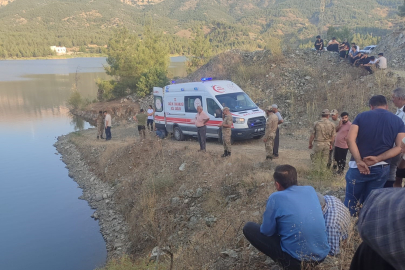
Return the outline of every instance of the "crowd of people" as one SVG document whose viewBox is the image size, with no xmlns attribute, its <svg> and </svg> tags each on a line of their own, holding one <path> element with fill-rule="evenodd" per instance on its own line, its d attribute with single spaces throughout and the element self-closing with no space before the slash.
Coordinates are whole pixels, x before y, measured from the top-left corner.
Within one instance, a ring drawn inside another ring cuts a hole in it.
<svg viewBox="0 0 405 270">
<path fill-rule="evenodd" d="M 347 59 L 351 65 L 364 68 L 366 70 L 372 75 L 374 69 L 381 69 L 383 70 L 387 68 L 387 60 L 382 52 L 378 53 L 377 57 L 373 56 L 369 56 L 368 52 L 360 52 L 359 46 L 352 42 L 350 45 L 346 39 L 342 42 L 337 41 L 335 37 L 334 37 L 328 42 L 326 47 L 324 47 L 324 42 L 319 35 L 318 35 L 314 44 L 315 49 L 319 55 L 325 50 L 334 52 L 339 53 L 341 59 Z"/>
</svg>

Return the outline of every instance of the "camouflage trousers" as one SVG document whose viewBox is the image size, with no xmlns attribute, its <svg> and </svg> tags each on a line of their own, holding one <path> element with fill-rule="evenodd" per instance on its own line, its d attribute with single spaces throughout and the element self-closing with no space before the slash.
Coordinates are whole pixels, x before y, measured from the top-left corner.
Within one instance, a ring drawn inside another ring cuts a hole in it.
<svg viewBox="0 0 405 270">
<path fill-rule="evenodd" d="M 231 129 L 229 128 L 223 128 L 222 131 L 222 137 L 224 149 L 226 151 L 231 152 Z"/>
<path fill-rule="evenodd" d="M 266 142 L 265 143 L 266 156 L 273 156 L 273 151 L 275 135 L 274 136 L 270 136 L 268 137 Z"/>
<path fill-rule="evenodd" d="M 104 132 L 104 125 L 102 124 L 97 124 L 97 136 L 102 137 Z"/>
<path fill-rule="evenodd" d="M 328 142 L 314 142 L 313 147 L 313 152 L 311 155 L 311 159 L 313 163 L 318 162 L 326 166 L 328 162 L 329 158 L 330 147 L 330 143 Z"/>
</svg>

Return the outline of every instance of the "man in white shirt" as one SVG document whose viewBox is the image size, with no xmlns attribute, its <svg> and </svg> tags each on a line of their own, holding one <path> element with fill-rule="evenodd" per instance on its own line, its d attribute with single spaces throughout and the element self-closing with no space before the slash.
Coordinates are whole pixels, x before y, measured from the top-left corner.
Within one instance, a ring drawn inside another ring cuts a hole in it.
<svg viewBox="0 0 405 270">
<path fill-rule="evenodd" d="M 376 66 L 380 69 L 386 69 L 387 67 L 387 60 L 383 55 L 383 53 L 380 53 L 379 52 L 377 61 Z"/>
<path fill-rule="evenodd" d="M 154 115 L 154 110 L 152 106 L 153 105 L 149 105 L 149 107 L 147 111 L 147 116 L 148 114 L 147 121 L 147 127 L 149 131 L 149 125 L 150 127 L 150 131 L 153 131 L 153 127 Z"/>
<path fill-rule="evenodd" d="M 277 127 L 276 135 L 274 140 L 273 153 L 273 159 L 277 159 L 279 155 L 278 153 L 279 147 L 279 128 Z M 279 111 L 278 110 L 278 105 L 276 104 L 274 104 L 272 105 L 273 111 L 278 118 L 278 125 L 280 125 L 284 121 Z"/>
<path fill-rule="evenodd" d="M 105 128 L 106 140 L 111 140 L 111 123 L 112 125 L 111 119 L 111 115 L 105 111 L 104 110 L 105 120 Z"/>
<path fill-rule="evenodd" d="M 397 108 L 396 115 L 397 116 L 405 123 L 405 114 L 404 110 L 405 104 L 405 88 L 398 88 L 393 91 L 392 100 L 392 101 Z M 397 168 L 405 167 L 405 161 L 400 167 L 401 158 L 401 154 L 399 154 L 391 159 L 390 166 L 390 172 L 389 177 L 387 181 L 384 186 L 385 187 L 393 187 L 396 180 L 399 184 L 400 183 L 402 182 L 402 177 L 398 177 L 401 179 L 397 179 L 396 174 L 397 174 Z M 401 169 L 398 169 L 399 170 L 401 171 Z"/>
</svg>

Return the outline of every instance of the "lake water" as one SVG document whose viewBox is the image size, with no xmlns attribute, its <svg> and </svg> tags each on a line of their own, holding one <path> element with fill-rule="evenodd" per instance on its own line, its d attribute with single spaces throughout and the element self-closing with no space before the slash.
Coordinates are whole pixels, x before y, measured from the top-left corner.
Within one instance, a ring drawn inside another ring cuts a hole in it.
<svg viewBox="0 0 405 270">
<path fill-rule="evenodd" d="M 58 136 L 83 128 L 89 128 L 88 124 L 70 116 L 65 104 L 74 83 L 78 80 L 78 89 L 82 96 L 94 99 L 97 92 L 95 82 L 96 78 L 107 78 L 102 68 L 106 58 L 79 58 L 62 60 L 34 60 L 0 61 L 0 185 L 0 270 L 89 270 L 104 265 L 106 258 L 105 243 L 99 231 L 99 223 L 90 217 L 94 210 L 90 209 L 87 202 L 77 198 L 83 193 L 74 181 L 68 177 L 68 171 L 53 146 Z M 170 69 L 171 76 L 183 76 L 185 71 L 184 60 L 173 58 Z"/>
</svg>

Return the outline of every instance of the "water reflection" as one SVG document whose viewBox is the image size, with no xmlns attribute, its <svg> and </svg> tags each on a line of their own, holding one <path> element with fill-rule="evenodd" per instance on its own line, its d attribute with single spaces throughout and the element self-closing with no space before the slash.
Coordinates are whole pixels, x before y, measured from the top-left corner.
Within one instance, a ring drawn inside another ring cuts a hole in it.
<svg viewBox="0 0 405 270">
<path fill-rule="evenodd" d="M 71 122 L 70 122 L 74 129 L 74 131 L 79 131 L 84 129 L 85 127 L 85 123 L 86 123 L 83 118 L 79 117 L 75 115 L 70 114 L 71 116 Z"/>
</svg>

